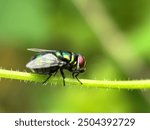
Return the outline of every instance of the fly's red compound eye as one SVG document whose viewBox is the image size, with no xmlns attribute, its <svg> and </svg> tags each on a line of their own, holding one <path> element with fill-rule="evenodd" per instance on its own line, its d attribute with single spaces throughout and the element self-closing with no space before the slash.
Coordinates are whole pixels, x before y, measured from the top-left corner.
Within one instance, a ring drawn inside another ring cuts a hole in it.
<svg viewBox="0 0 150 130">
<path fill-rule="evenodd" d="M 80 68 L 84 68 L 85 66 L 85 58 L 84 57 L 80 55 L 78 58 L 79 66 Z"/>
</svg>

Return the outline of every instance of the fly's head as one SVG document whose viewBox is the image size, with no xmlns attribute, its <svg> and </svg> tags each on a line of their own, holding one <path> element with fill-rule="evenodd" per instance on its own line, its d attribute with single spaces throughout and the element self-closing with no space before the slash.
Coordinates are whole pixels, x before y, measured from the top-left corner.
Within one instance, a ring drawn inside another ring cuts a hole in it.
<svg viewBox="0 0 150 130">
<path fill-rule="evenodd" d="M 78 56 L 77 63 L 77 71 L 81 73 L 83 73 L 86 69 L 86 62 L 85 57 L 79 54 Z"/>
</svg>

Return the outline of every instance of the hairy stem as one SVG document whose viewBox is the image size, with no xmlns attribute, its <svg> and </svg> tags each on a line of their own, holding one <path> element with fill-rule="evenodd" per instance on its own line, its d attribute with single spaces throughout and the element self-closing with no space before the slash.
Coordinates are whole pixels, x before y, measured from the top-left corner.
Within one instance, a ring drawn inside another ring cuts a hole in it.
<svg viewBox="0 0 150 130">
<path fill-rule="evenodd" d="M 119 81 L 106 81 L 94 80 L 84 79 L 80 79 L 83 84 L 81 86 L 80 84 L 77 80 L 73 79 L 66 78 L 65 81 L 66 81 L 66 85 L 73 86 L 87 87 L 100 88 L 109 88 L 126 89 L 150 89 L 150 79 L 144 80 L 137 80 Z M 28 81 L 39 82 L 43 82 L 47 77 L 47 75 L 42 75 L 36 74 L 25 72 L 21 72 L 9 70 L 0 69 L 0 78 L 12 79 Z M 47 82 L 51 83 L 55 83 L 59 84 L 63 82 L 62 81 L 60 78 L 56 77 L 52 78 Z"/>
</svg>

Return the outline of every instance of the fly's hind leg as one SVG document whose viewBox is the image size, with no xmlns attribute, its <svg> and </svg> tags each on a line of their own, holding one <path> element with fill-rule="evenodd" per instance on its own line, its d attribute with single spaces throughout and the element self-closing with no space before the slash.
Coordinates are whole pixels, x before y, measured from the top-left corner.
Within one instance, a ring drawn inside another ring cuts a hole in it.
<svg viewBox="0 0 150 130">
<path fill-rule="evenodd" d="M 59 68 L 57 67 L 55 68 L 50 68 L 49 71 L 48 76 L 44 82 L 42 83 L 44 84 L 49 80 L 52 75 L 54 75 L 54 77 L 57 73 Z"/>
<path fill-rule="evenodd" d="M 54 72 L 53 76 L 55 76 L 57 74 L 58 70 L 58 69 Z"/>
<path fill-rule="evenodd" d="M 52 75 L 52 74 L 51 72 L 43 83 L 43 84 L 47 84 L 46 83 Z"/>
</svg>

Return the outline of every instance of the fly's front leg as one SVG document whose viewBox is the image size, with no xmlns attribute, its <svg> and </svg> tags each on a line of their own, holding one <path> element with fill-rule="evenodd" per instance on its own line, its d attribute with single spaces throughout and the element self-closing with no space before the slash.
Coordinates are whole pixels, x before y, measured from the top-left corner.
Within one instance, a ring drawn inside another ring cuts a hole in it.
<svg viewBox="0 0 150 130">
<path fill-rule="evenodd" d="M 83 84 L 79 79 L 78 77 L 79 73 L 77 73 L 76 72 L 75 77 L 80 83 L 81 84 Z"/>
<path fill-rule="evenodd" d="M 83 84 L 79 79 L 78 77 L 79 73 L 80 72 L 75 71 L 77 72 L 73 72 L 72 75 L 72 77 L 77 79 L 79 83 L 80 81 L 80 84 Z"/>
</svg>

